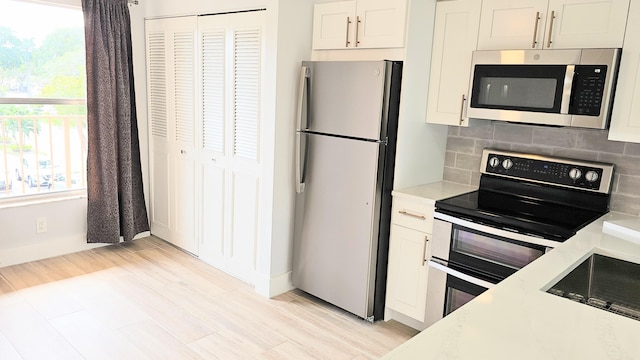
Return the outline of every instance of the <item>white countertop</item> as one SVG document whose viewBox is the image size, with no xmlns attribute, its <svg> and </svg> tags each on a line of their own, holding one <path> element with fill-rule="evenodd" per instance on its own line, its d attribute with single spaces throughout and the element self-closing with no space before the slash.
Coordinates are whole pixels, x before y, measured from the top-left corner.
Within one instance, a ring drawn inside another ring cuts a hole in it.
<svg viewBox="0 0 640 360">
<path fill-rule="evenodd" d="M 398 196 L 414 198 L 431 201 L 436 202 L 434 201 L 476 190 L 478 186 L 472 186 L 443 181 L 436 182 L 403 189 L 393 190 L 392 193 L 393 197 Z"/>
<path fill-rule="evenodd" d="M 602 233 L 603 220 L 613 221 L 633 219 L 633 217 L 615 213 L 610 213 L 580 231 L 574 236 L 535 261 L 386 355 L 383 359 L 390 360 L 435 359 L 471 359 L 478 360 L 489 359 L 530 360 L 555 359 L 640 359 L 640 322 L 581 304 L 541 291 L 547 289 L 595 251 L 604 255 L 610 255 L 640 264 L 640 244 Z"/>
</svg>

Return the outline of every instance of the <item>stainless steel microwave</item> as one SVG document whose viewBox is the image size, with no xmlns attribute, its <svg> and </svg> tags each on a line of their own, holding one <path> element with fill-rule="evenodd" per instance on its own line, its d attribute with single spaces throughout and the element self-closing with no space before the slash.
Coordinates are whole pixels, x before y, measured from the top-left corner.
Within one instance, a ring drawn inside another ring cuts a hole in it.
<svg viewBox="0 0 640 360">
<path fill-rule="evenodd" d="M 607 129 L 612 108 L 620 57 L 621 49 L 571 49 L 567 50 L 527 50 L 473 51 L 469 98 L 466 109 L 466 117 L 543 125 L 566 126 L 601 129 Z"/>
</svg>

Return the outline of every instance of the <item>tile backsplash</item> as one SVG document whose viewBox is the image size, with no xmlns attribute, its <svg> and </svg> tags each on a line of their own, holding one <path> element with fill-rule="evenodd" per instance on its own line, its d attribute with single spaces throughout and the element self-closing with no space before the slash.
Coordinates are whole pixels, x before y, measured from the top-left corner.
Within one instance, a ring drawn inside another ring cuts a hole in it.
<svg viewBox="0 0 640 360">
<path fill-rule="evenodd" d="M 463 184 L 478 185 L 480 177 L 479 169 L 482 151 L 485 147 L 507 150 L 533 153 L 584 160 L 612 163 L 616 165 L 610 208 L 615 211 L 640 217 L 640 144 L 610 141 L 607 140 L 608 131 L 570 128 L 555 128 L 538 126 L 507 124 L 487 121 L 483 124 L 465 128 L 454 126 L 449 126 L 444 173 L 444 180 Z"/>
</svg>

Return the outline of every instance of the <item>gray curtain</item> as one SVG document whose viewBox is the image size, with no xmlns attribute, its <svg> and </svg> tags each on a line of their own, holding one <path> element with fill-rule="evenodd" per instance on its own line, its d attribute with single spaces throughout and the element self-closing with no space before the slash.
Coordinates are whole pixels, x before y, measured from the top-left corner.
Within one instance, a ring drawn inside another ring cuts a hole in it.
<svg viewBox="0 0 640 360">
<path fill-rule="evenodd" d="M 87 84 L 88 138 L 87 180 L 88 208 L 87 222 L 88 228 L 87 239 L 88 243 L 118 243 L 121 235 L 126 242 L 139 233 L 149 230 L 149 226 L 143 191 L 136 112 L 133 74 L 130 18 L 127 0 L 82 0 L 85 25 Z"/>
</svg>

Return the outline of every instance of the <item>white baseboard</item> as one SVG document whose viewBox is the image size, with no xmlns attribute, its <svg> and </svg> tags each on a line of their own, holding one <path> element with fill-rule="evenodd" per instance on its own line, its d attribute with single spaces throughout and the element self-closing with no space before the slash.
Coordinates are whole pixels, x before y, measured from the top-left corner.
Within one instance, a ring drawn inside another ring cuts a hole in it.
<svg viewBox="0 0 640 360">
<path fill-rule="evenodd" d="M 111 244 L 92 243 L 90 244 L 86 242 L 86 234 L 74 236 L 67 236 L 55 239 L 49 239 L 28 245 L 4 249 L 0 249 L 0 268 L 53 257 L 87 250 L 99 247 L 110 245 Z M 147 231 L 136 235 L 134 239 L 144 238 L 150 236 L 150 232 Z"/>
<path fill-rule="evenodd" d="M 421 331 L 427 328 L 424 322 L 421 322 L 417 320 L 398 312 L 388 308 L 385 308 L 384 319 L 385 322 L 391 320 L 395 320 L 416 330 Z"/>
<path fill-rule="evenodd" d="M 76 236 L 67 236 L 55 239 L 48 239 L 44 241 L 22 246 L 4 249 L 0 249 L 0 267 L 5 267 L 44 259 L 67 254 L 91 249 L 107 245 L 108 244 L 88 244 L 86 241 L 86 235 L 80 235 Z"/>
<path fill-rule="evenodd" d="M 274 277 L 264 277 L 260 275 L 256 275 L 255 288 L 255 292 L 260 295 L 265 297 L 272 298 L 279 295 L 294 289 L 291 283 L 291 271 Z"/>
</svg>

